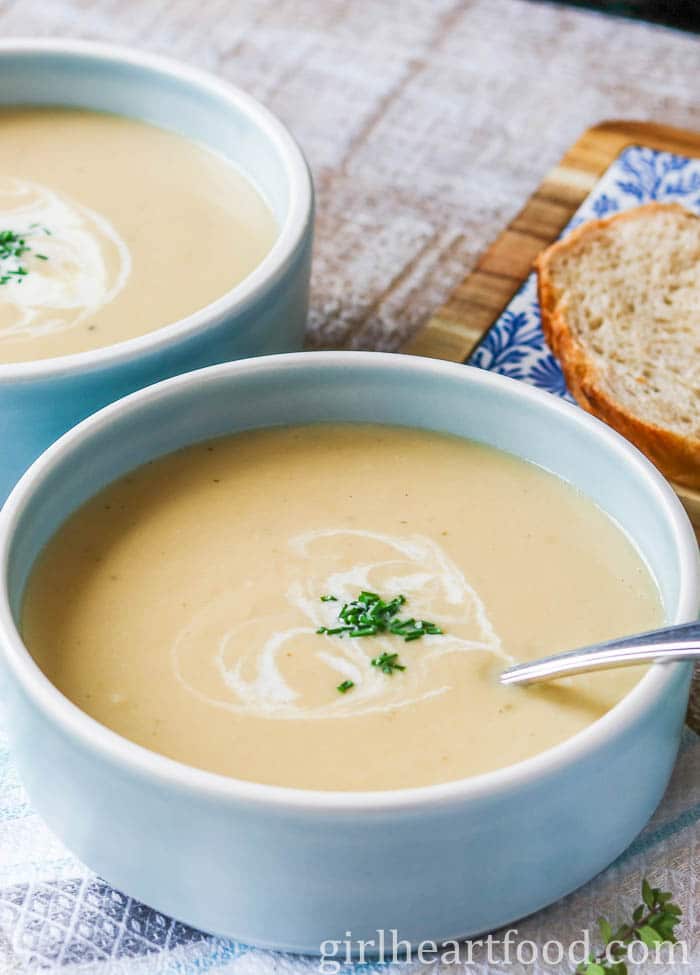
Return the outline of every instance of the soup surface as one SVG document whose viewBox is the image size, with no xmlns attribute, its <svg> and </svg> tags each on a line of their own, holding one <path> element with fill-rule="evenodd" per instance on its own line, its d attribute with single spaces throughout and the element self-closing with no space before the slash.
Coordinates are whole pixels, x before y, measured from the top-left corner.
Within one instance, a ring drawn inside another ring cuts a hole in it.
<svg viewBox="0 0 700 975">
<path fill-rule="evenodd" d="M 516 762 L 560 742 L 600 717 L 636 683 L 643 671 L 637 668 L 566 679 L 533 689 L 501 688 L 494 677 L 507 663 L 662 624 L 662 607 L 651 575 L 624 533 L 592 503 L 550 474 L 499 451 L 451 437 L 394 427 L 322 424 L 251 432 L 188 448 L 151 463 L 105 489 L 64 524 L 42 554 L 29 582 L 22 617 L 26 644 L 47 676 L 84 711 L 132 741 L 194 766 L 257 782 L 322 789 L 392 789 L 453 780 Z M 428 620 L 443 631 L 408 640 L 389 631 L 361 636 L 316 631 L 337 628 L 342 607 L 364 591 L 405 600 L 391 619 L 407 634 L 417 629 L 406 620 Z"/>
<path fill-rule="evenodd" d="M 273 213 L 252 185 L 223 157 L 186 138 L 136 120 L 89 111 L 45 108 L 0 109 L 0 363 L 36 360 L 103 347 L 147 333 L 210 304 L 247 276 L 264 258 L 278 235 Z"/>
</svg>

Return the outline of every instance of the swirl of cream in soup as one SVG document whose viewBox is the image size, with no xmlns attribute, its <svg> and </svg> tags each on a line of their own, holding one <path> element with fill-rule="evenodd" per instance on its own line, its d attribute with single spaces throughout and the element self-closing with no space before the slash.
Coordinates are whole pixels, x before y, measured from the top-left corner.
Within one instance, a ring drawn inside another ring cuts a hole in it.
<svg viewBox="0 0 700 975">
<path fill-rule="evenodd" d="M 172 664 L 177 679 L 187 690 L 212 706 L 266 718 L 301 719 L 351 716 L 403 707 L 450 690 L 429 678 L 435 662 L 449 653 L 489 652 L 511 663 L 513 659 L 504 652 L 481 599 L 437 542 L 423 535 L 397 536 L 342 527 L 299 534 L 288 541 L 290 572 L 285 597 L 290 610 L 248 617 L 241 623 L 231 625 L 233 605 L 245 602 L 245 594 L 222 591 L 178 636 L 172 648 Z M 315 634 L 318 627 L 332 625 L 339 606 L 369 588 L 390 595 L 405 594 L 411 615 L 435 618 L 445 628 L 445 634 L 423 637 L 419 650 L 412 644 L 410 667 L 391 679 L 370 664 L 371 658 L 384 652 L 409 652 L 401 638 L 386 633 L 365 640 Z M 285 656 L 297 643 L 310 647 L 314 666 L 325 675 L 320 695 L 299 687 L 299 655 L 285 667 Z M 204 642 L 216 648 L 208 665 L 217 672 L 221 696 L 211 697 L 211 671 L 203 674 L 196 650 Z M 348 541 L 360 542 L 366 560 L 348 565 L 347 558 L 337 554 L 347 548 Z M 343 678 L 355 682 L 352 694 L 339 696 L 334 686 Z M 339 602 L 321 602 L 322 593 L 333 593 Z M 256 581 L 248 578 L 247 587 L 253 592 Z"/>
<path fill-rule="evenodd" d="M 20 336 L 35 337 L 71 328 L 81 323 L 113 299 L 125 285 L 131 270 L 130 251 L 110 222 L 98 213 L 37 183 L 18 179 L 12 179 L 0 185 L 0 230 L 10 230 L 24 237 L 30 249 L 5 270 L 14 270 L 21 264 L 29 273 L 0 287 L 0 342 Z M 46 261 L 36 257 L 37 253 L 45 255 Z"/>
</svg>

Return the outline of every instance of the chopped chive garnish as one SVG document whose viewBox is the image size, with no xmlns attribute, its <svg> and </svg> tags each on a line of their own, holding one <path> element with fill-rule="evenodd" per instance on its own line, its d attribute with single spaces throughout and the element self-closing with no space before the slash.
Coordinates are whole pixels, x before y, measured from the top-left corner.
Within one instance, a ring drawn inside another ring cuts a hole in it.
<svg viewBox="0 0 700 975">
<path fill-rule="evenodd" d="M 21 263 L 21 257 L 33 251 L 26 239 L 38 225 L 32 224 L 25 235 L 12 230 L 6 230 L 0 231 L 0 286 L 5 285 L 15 279 L 19 284 L 29 272 L 28 268 Z M 34 253 L 34 256 L 44 261 L 49 259 L 47 255 Z M 47 228 L 41 228 L 45 233 L 50 234 Z"/>
<path fill-rule="evenodd" d="M 406 596 L 399 595 L 389 600 L 384 600 L 376 593 L 369 591 L 361 591 L 356 599 L 343 604 L 338 614 L 338 619 L 344 625 L 331 628 L 321 627 L 317 632 L 332 635 L 347 633 L 351 637 L 373 636 L 379 633 L 389 633 L 402 637 L 407 641 L 413 641 L 424 635 L 440 635 L 444 632 L 439 626 L 430 621 L 412 618 L 402 619 L 398 617 L 399 610 L 406 602 Z M 338 601 L 337 597 L 330 595 L 320 596 L 322 602 Z"/>
<path fill-rule="evenodd" d="M 426 620 L 418 620 L 412 617 L 404 619 L 398 617 L 399 610 L 406 602 L 406 596 L 400 595 L 386 601 L 376 593 L 369 591 L 361 591 L 356 599 L 343 604 L 337 615 L 340 625 L 329 627 L 321 626 L 316 630 L 316 634 L 356 638 L 368 637 L 386 633 L 401 637 L 407 642 L 415 641 L 426 635 L 442 635 L 443 631 L 437 624 Z M 379 668 L 383 673 L 390 675 L 397 671 L 402 671 L 407 668 L 398 661 L 398 654 L 385 652 L 371 660 L 372 666 Z M 354 686 L 353 682 L 345 681 L 336 689 L 342 693 Z M 338 602 L 338 597 L 329 594 L 320 596 L 321 602 Z"/>
<path fill-rule="evenodd" d="M 355 686 L 354 682 L 350 680 L 346 680 L 339 684 L 336 689 L 342 694 L 344 694 L 349 690 Z"/>
<path fill-rule="evenodd" d="M 379 656 L 371 660 L 372 666 L 379 668 L 384 673 L 390 675 L 395 671 L 403 671 L 407 668 L 398 662 L 398 654 L 384 652 Z"/>
</svg>

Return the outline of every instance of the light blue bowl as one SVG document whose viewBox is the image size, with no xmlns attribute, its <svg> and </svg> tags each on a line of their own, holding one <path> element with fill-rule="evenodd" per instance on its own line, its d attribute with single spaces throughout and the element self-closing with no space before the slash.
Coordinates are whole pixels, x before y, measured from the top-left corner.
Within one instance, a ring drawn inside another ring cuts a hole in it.
<svg viewBox="0 0 700 975">
<path fill-rule="evenodd" d="M 79 41 L 8 40 L 0 42 L 0 104 L 46 104 L 84 107 L 140 118 L 200 141 L 232 159 L 257 186 L 274 211 L 281 232 L 269 254 L 246 279 L 216 301 L 192 315 L 143 336 L 99 350 L 29 363 L 0 364 L 0 505 L 21 473 L 51 442 L 84 417 L 129 392 L 173 375 L 211 364 L 256 355 L 301 349 L 307 312 L 313 221 L 313 195 L 310 174 L 298 147 L 283 125 L 265 108 L 243 92 L 191 68 L 148 54 Z"/>
<path fill-rule="evenodd" d="M 193 442 L 254 427 L 328 420 L 353 420 L 408 425 L 474 438 L 539 464 L 580 488 L 615 519 L 635 542 L 658 582 L 669 623 L 695 619 L 699 601 L 697 546 L 687 516 L 667 482 L 633 446 L 579 409 L 521 383 L 472 368 L 417 358 L 367 353 L 304 353 L 233 363 L 182 376 L 134 394 L 83 422 L 51 447 L 22 478 L 0 515 L 0 638 L 8 677 L 9 727 L 15 759 L 33 804 L 70 849 L 114 886 L 183 921 L 257 945 L 316 953 L 325 939 L 374 938 L 380 928 L 413 942 L 480 933 L 527 915 L 578 887 L 611 862 L 642 829 L 662 796 L 675 759 L 688 698 L 691 665 L 655 665 L 632 692 L 600 720 L 561 745 L 515 766 L 444 785 L 371 793 L 314 792 L 246 783 L 187 767 L 132 744 L 93 721 L 60 694 L 40 672 L 23 645 L 16 624 L 26 580 L 39 551 L 69 513 L 112 480 L 152 458 Z"/>
</svg>

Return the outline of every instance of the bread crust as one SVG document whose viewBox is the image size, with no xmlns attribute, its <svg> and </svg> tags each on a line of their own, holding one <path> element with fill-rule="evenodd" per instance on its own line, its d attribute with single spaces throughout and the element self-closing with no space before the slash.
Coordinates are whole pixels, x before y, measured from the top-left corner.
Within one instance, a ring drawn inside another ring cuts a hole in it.
<svg viewBox="0 0 700 975">
<path fill-rule="evenodd" d="M 625 408 L 606 392 L 601 383 L 599 373 L 569 325 L 552 277 L 552 263 L 560 254 L 577 246 L 582 240 L 615 223 L 643 218 L 654 212 L 673 212 L 691 219 L 700 219 L 677 203 L 649 203 L 610 217 L 587 222 L 542 252 L 535 261 L 543 330 L 546 340 L 560 364 L 569 390 L 582 407 L 608 424 L 637 446 L 667 478 L 691 488 L 700 489 L 700 440 L 682 435 L 671 429 L 647 422 Z"/>
</svg>

